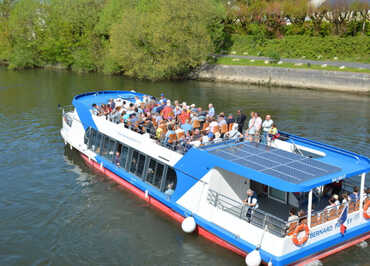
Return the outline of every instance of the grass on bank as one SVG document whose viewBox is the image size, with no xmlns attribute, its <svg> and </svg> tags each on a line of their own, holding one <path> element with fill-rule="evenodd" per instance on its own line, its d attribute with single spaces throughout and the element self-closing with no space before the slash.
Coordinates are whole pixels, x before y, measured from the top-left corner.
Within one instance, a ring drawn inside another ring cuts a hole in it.
<svg viewBox="0 0 370 266">
<path fill-rule="evenodd" d="M 351 72 L 366 73 L 370 74 L 370 69 L 351 68 L 347 67 L 343 69 L 339 69 L 341 68 L 335 66 L 331 66 L 321 67 L 321 65 L 315 65 L 311 64 L 310 66 L 306 64 L 298 65 L 294 63 L 283 62 L 280 64 L 270 62 L 266 65 L 265 61 L 257 60 L 253 60 L 241 58 L 220 57 L 218 58 L 217 58 L 215 63 L 217 64 L 226 65 L 230 65 L 253 66 L 263 66 L 288 68 L 305 69 L 323 70 L 334 71 Z"/>
<path fill-rule="evenodd" d="M 286 36 L 280 39 L 268 39 L 261 37 L 250 35 L 243 35 L 235 34 L 231 36 L 231 46 L 222 52 L 226 54 L 238 55 L 261 56 L 271 57 L 271 55 L 277 55 L 281 58 L 321 60 L 356 62 L 370 63 L 370 36 L 339 37 L 335 36 L 319 37 L 300 35 Z"/>
</svg>

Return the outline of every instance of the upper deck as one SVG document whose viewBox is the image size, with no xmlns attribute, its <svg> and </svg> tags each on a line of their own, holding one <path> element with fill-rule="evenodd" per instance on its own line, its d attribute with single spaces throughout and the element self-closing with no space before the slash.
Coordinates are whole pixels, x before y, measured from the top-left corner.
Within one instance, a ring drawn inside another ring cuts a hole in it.
<svg viewBox="0 0 370 266">
<path fill-rule="evenodd" d="M 211 169 L 217 167 L 280 190 L 288 192 L 303 192 L 319 186 L 370 171 L 370 160 L 366 157 L 328 145 L 285 133 L 287 140 L 277 140 L 273 147 L 268 147 L 264 144 L 247 142 L 237 143 L 233 141 L 227 141 L 217 144 L 202 146 L 198 148 L 194 147 L 182 157 L 175 167 L 177 169 L 197 177 L 201 177 Z M 106 103 L 113 98 L 121 98 L 127 101 L 133 101 L 135 96 L 142 98 L 143 94 L 134 92 L 120 91 L 104 91 L 81 94 L 73 98 L 73 104 L 85 128 L 90 127 L 97 129 L 90 111 L 93 103 L 99 104 Z"/>
</svg>

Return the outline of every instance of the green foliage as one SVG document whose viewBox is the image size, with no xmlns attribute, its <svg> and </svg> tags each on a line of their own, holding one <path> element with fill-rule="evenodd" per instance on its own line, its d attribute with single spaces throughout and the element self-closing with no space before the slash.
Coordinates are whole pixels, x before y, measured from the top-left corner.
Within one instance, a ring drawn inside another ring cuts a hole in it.
<svg viewBox="0 0 370 266">
<path fill-rule="evenodd" d="M 272 63 L 278 63 L 280 60 L 280 54 L 274 50 L 269 50 L 266 55 L 269 57 Z"/>
<path fill-rule="evenodd" d="M 8 59 L 10 64 L 10 68 L 26 68 L 43 65 L 40 57 L 40 52 L 38 48 L 41 41 L 44 28 L 44 18 L 43 14 L 44 8 L 43 4 L 39 1 L 35 0 L 21 0 L 16 2 L 10 12 L 8 23 L 9 37 L 11 48 Z"/>
<path fill-rule="evenodd" d="M 130 76 L 152 80 L 178 77 L 205 61 L 208 56 L 215 51 L 216 47 L 222 39 L 221 21 L 223 17 L 223 9 L 219 7 L 215 1 L 205 0 L 191 0 L 187 1 L 177 0 L 160 0 L 150 1 L 140 1 L 137 6 L 124 11 L 121 22 L 112 27 L 110 57 L 114 61 L 108 66 L 114 69 L 119 65 L 119 70 Z"/>
<path fill-rule="evenodd" d="M 300 58 L 304 57 L 308 59 L 323 59 L 333 60 L 334 57 L 338 57 L 340 60 L 349 61 L 370 63 L 370 42 L 369 37 L 365 36 L 345 37 L 329 36 L 324 38 L 320 37 L 314 37 L 302 35 L 294 36 L 286 36 L 281 39 L 267 39 L 264 45 L 256 44 L 253 36 L 234 35 L 232 36 L 233 46 L 229 49 L 241 55 L 246 52 L 250 55 L 268 55 L 273 51 L 279 54 L 283 58 Z"/>
</svg>

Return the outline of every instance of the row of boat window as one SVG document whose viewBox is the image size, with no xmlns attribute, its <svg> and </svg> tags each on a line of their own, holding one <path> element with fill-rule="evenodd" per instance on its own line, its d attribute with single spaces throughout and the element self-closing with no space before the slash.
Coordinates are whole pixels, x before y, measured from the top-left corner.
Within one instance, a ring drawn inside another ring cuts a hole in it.
<svg viewBox="0 0 370 266">
<path fill-rule="evenodd" d="M 85 133 L 84 142 L 88 147 L 91 150 L 107 159 L 116 165 L 135 175 L 141 179 L 149 183 L 170 197 L 173 194 L 177 183 L 177 177 L 174 169 L 164 164 L 149 156 L 142 153 L 135 149 L 115 140 L 110 137 L 99 132 L 89 126 Z"/>
</svg>

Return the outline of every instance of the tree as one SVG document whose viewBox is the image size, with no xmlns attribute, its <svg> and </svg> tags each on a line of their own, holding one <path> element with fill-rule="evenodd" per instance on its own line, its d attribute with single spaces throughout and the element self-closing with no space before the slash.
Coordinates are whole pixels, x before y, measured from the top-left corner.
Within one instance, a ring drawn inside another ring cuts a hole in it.
<svg viewBox="0 0 370 266">
<path fill-rule="evenodd" d="M 323 5 L 328 5 L 328 12 L 325 13 L 325 19 L 327 20 L 335 26 L 335 32 L 338 36 L 343 30 L 343 28 L 349 21 L 351 19 L 352 11 L 349 7 L 349 5 L 346 0 L 337 0 L 332 4 L 328 3 Z"/>
<path fill-rule="evenodd" d="M 282 33 L 283 27 L 286 23 L 285 19 L 285 15 L 283 12 L 282 3 L 279 1 L 275 0 L 268 3 L 265 13 L 266 18 L 265 23 L 267 27 L 271 34 L 278 38 L 282 37 Z"/>
<path fill-rule="evenodd" d="M 96 71 L 99 64 L 101 65 L 100 59 L 102 54 L 102 47 L 99 39 L 94 30 L 99 20 L 99 13 L 103 6 L 102 0 L 50 0 L 47 9 L 47 16 L 45 20 L 46 27 L 43 33 L 43 40 L 39 48 L 42 52 L 42 57 L 44 61 L 50 64 L 58 63 L 78 71 Z"/>
<path fill-rule="evenodd" d="M 289 20 L 291 23 L 296 25 L 301 26 L 303 25 L 307 16 L 308 9 L 309 5 L 309 0 L 285 0 L 283 3 L 283 10 L 285 14 L 285 15 Z"/>
<path fill-rule="evenodd" d="M 42 40 L 42 33 L 45 26 L 44 22 L 45 20 L 44 4 L 37 0 L 20 0 L 15 2 L 14 7 L 11 8 L 9 15 L 8 25 L 9 33 L 9 42 L 11 46 L 9 57 L 10 68 L 27 68 L 41 65 L 40 56 L 40 52 L 38 48 L 41 40 Z"/>
<path fill-rule="evenodd" d="M 110 55 L 119 70 L 130 76 L 152 80 L 179 77 L 204 62 L 209 55 L 215 51 L 215 40 L 220 40 L 220 26 L 225 14 L 223 7 L 218 1 L 210 0 L 156 0 L 152 1 L 142 0 L 133 8 L 129 8 L 124 11 L 121 21 L 113 27 L 110 35 L 111 41 Z"/>
<path fill-rule="evenodd" d="M 312 5 L 310 5 L 308 9 L 308 13 L 309 17 L 312 22 L 313 26 L 315 32 L 318 33 L 320 32 L 323 21 L 324 21 L 325 15 L 328 11 L 326 5 L 322 5 L 318 7 L 316 7 Z"/>
<path fill-rule="evenodd" d="M 370 6 L 369 2 L 359 1 L 361 0 L 357 0 L 352 3 L 351 8 L 361 20 L 362 24 L 362 31 L 364 35 L 366 27 L 366 22 L 370 20 Z"/>
<path fill-rule="evenodd" d="M 0 60 L 7 60 L 9 57 L 11 50 L 10 40 L 9 23 L 9 19 L 11 8 L 14 6 L 15 0 L 2 0 L 4 1 L 0 1 Z"/>
</svg>

